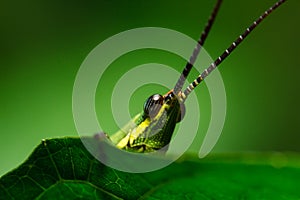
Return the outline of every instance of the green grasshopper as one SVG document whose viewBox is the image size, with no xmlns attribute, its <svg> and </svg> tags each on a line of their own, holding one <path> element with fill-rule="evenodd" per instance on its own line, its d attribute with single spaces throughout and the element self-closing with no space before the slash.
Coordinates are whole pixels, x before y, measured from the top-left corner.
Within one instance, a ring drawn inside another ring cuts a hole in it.
<svg viewBox="0 0 300 200">
<path fill-rule="evenodd" d="M 273 11 L 286 1 L 284 0 L 280 0 L 267 10 L 247 28 L 245 32 L 241 35 L 206 69 L 182 92 L 182 88 L 185 80 L 193 66 L 211 28 L 215 19 L 222 1 L 218 0 L 204 29 L 192 54 L 174 88 L 164 95 L 156 94 L 149 97 L 145 102 L 143 111 L 137 115 L 123 128 L 111 136 L 106 136 L 117 148 L 135 152 L 151 152 L 163 149 L 163 151 L 166 151 L 176 125 L 184 117 L 185 111 L 184 103 L 188 96 L 193 90 L 196 87 L 223 61 L 228 57 L 239 44 L 269 15 Z"/>
</svg>

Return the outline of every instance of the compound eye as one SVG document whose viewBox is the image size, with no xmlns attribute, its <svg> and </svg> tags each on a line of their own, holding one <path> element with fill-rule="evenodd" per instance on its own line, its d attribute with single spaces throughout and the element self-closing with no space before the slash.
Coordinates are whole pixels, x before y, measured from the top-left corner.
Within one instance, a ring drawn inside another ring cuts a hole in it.
<svg viewBox="0 0 300 200">
<path fill-rule="evenodd" d="M 154 118 L 158 113 L 163 103 L 164 99 L 162 95 L 158 94 L 153 94 L 155 95 L 150 96 L 146 101 L 144 105 L 144 113 L 150 117 L 150 118 Z"/>
</svg>

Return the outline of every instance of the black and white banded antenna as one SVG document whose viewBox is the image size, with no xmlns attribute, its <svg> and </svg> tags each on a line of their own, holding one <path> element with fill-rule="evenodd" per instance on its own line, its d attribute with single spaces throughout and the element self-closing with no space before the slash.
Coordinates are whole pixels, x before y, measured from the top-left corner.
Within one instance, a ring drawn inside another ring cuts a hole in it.
<svg viewBox="0 0 300 200">
<path fill-rule="evenodd" d="M 241 35 L 231 44 L 229 48 L 226 49 L 220 57 L 219 57 L 194 80 L 194 81 L 182 92 L 180 101 L 184 102 L 188 96 L 193 90 L 196 87 L 215 69 L 216 69 L 218 65 L 222 63 L 234 50 L 257 26 L 271 13 L 282 4 L 287 0 L 280 0 L 262 14 L 259 18 L 252 23 L 252 25 L 247 28 L 245 32 Z"/>
<path fill-rule="evenodd" d="M 181 74 L 181 75 L 176 84 L 173 91 L 175 93 L 174 94 L 178 95 L 182 88 L 185 81 L 197 58 L 202 47 L 213 24 L 219 9 L 222 2 L 222 0 L 218 0 L 215 5 L 213 10 L 205 27 L 198 41 L 197 40 L 197 44 L 193 51 L 193 52 L 190 58 Z"/>
</svg>

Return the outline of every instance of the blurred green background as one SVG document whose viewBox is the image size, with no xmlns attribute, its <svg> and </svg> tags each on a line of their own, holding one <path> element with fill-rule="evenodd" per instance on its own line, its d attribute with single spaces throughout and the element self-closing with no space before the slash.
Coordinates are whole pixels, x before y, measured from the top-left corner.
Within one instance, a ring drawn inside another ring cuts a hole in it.
<svg viewBox="0 0 300 200">
<path fill-rule="evenodd" d="M 0 164 L 0 176 L 16 167 L 26 158 L 41 139 L 66 136 L 77 136 L 72 114 L 72 90 L 77 71 L 88 53 L 96 46 L 110 36 L 132 28 L 153 26 L 173 29 L 197 39 L 203 28 L 214 5 L 214 1 L 117 1 L 113 0 L 91 1 L 12 1 L 0 2 L 0 46 L 1 50 L 0 69 Z M 222 134 L 213 152 L 270 151 L 300 151 L 300 95 L 299 72 L 300 74 L 299 45 L 300 26 L 297 21 L 300 17 L 300 1 L 289 0 L 246 39 L 244 43 L 221 65 L 220 69 L 226 89 L 227 99 L 227 116 Z M 214 59 L 255 19 L 267 8 L 273 4 L 276 0 L 256 1 L 236 1 L 228 0 L 223 3 L 216 21 L 205 45 L 206 49 Z M 107 81 L 124 70 L 115 66 L 132 66 L 149 62 L 166 63 L 180 71 L 185 62 L 166 52 L 148 50 L 141 52 L 132 53 L 119 59 L 106 75 Z M 96 99 L 105 98 L 104 105 L 97 104 L 98 117 L 108 133 L 117 129 L 109 110 L 110 102 L 108 97 L 97 91 Z M 165 92 L 164 88 L 154 85 L 141 87 L 131 98 L 130 109 L 133 113 L 140 111 L 144 100 L 154 91 Z M 209 119 L 209 100 L 207 92 L 203 92 L 202 98 L 204 107 L 202 115 L 206 124 Z M 204 85 L 198 88 L 197 95 L 206 90 Z M 192 147 L 196 149 L 200 145 L 194 143 Z M 187 108 L 187 112 L 192 112 L 194 108 Z"/>
</svg>

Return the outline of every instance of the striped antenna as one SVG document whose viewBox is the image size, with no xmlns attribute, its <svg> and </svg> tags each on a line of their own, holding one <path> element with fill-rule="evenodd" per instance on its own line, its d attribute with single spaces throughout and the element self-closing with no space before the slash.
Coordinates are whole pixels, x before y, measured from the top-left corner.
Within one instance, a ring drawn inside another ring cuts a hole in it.
<svg viewBox="0 0 300 200">
<path fill-rule="evenodd" d="M 276 3 L 266 11 L 255 21 L 254 21 L 250 27 L 246 29 L 246 31 L 235 40 L 228 49 L 225 50 L 221 56 L 217 59 L 206 69 L 191 83 L 181 95 L 182 101 L 184 101 L 194 88 L 206 78 L 216 67 L 224 61 L 226 57 L 228 57 L 239 44 L 256 28 L 263 20 L 264 19 L 273 11 L 286 1 L 287 0 L 280 0 Z"/>
<path fill-rule="evenodd" d="M 178 95 L 182 88 L 186 78 L 188 75 L 193 66 L 198 55 L 200 51 L 202 46 L 203 46 L 209 32 L 212 26 L 217 14 L 221 4 L 222 0 L 218 0 L 210 16 L 205 28 L 202 33 L 200 38 L 199 39 L 195 48 L 194 49 L 192 54 L 183 71 L 174 88 L 174 94 Z"/>
</svg>

